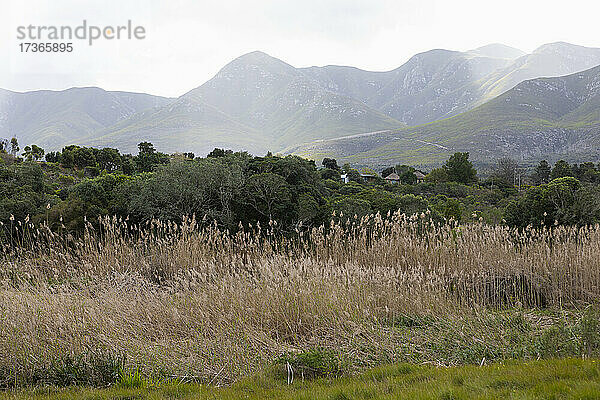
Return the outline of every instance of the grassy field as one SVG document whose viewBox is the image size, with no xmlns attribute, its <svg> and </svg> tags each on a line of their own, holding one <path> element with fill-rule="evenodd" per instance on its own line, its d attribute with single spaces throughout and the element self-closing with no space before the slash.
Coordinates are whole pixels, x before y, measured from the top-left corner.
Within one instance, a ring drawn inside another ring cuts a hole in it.
<svg viewBox="0 0 600 400">
<path fill-rule="evenodd" d="M 255 227 L 232 234 L 187 218 L 179 224 L 154 221 L 139 227 L 109 219 L 89 228 L 81 239 L 24 224 L 21 233 L 2 243 L 0 277 L 0 387 L 7 389 L 37 386 L 77 386 L 100 387 L 116 383 L 124 371 L 138 371 L 143 378 L 155 381 L 182 379 L 221 387 L 261 373 L 284 359 L 300 371 L 328 377 L 349 376 L 380 365 L 402 363 L 454 366 L 520 360 L 600 356 L 600 226 L 518 231 L 482 223 L 436 226 L 425 215 L 410 216 L 398 215 L 357 218 L 337 215 L 338 223 L 284 236 L 273 226 Z"/>
<path fill-rule="evenodd" d="M 143 381 L 131 381 L 103 389 L 72 388 L 68 389 L 42 388 L 26 391 L 8 391 L 0 394 L 0 399 L 14 400 L 25 399 L 96 399 L 183 399 L 320 399 L 335 400 L 368 399 L 437 399 L 441 400 L 458 399 L 600 399 L 600 362 L 595 360 L 563 359 L 526 362 L 510 362 L 485 366 L 440 367 L 399 364 L 376 368 L 352 378 L 323 379 L 303 382 L 298 376 L 291 385 L 287 385 L 286 378 L 262 375 L 251 379 L 246 379 L 227 388 L 218 388 L 196 384 L 185 384 L 173 382 L 156 383 Z"/>
</svg>

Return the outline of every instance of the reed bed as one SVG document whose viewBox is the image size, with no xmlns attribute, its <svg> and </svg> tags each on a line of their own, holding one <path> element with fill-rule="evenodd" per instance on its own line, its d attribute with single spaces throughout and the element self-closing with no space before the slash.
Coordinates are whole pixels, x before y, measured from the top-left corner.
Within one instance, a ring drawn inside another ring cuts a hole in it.
<svg viewBox="0 0 600 400">
<path fill-rule="evenodd" d="M 569 355 L 597 355 L 600 350 L 598 325 L 587 310 L 594 309 L 600 297 L 600 226 L 516 230 L 482 223 L 436 225 L 425 214 L 408 216 L 396 213 L 388 216 L 373 215 L 360 218 L 339 216 L 329 225 L 282 234 L 275 223 L 245 227 L 231 233 L 207 222 L 184 217 L 180 223 L 152 221 L 139 225 L 107 217 L 88 224 L 79 238 L 26 222 L 3 227 L 0 267 L 0 385 L 7 387 L 46 383 L 72 383 L 105 384 L 114 378 L 115 368 L 140 369 L 147 375 L 225 384 L 269 366 L 280 354 L 293 354 L 312 349 L 331 349 L 349 371 L 386 362 L 405 361 L 451 365 L 508 359 Z"/>
</svg>

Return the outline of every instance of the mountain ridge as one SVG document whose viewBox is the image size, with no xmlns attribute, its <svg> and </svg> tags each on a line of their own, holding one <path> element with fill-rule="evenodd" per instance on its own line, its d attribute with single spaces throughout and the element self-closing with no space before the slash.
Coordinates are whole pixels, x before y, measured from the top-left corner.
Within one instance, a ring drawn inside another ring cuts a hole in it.
<svg viewBox="0 0 600 400">
<path fill-rule="evenodd" d="M 520 50 L 501 44 L 491 44 L 464 52 L 441 49 L 435 49 L 416 54 L 399 67 L 388 71 L 367 71 L 355 67 L 334 65 L 297 68 L 264 52 L 255 51 L 241 55 L 223 66 L 210 80 L 176 98 L 163 98 L 146 94 L 103 90 L 95 87 L 73 88 L 62 91 L 0 92 L 0 137 L 17 135 L 22 143 L 35 143 L 52 150 L 70 144 L 119 147 L 122 151 L 135 152 L 137 142 L 152 140 L 160 151 L 193 151 L 201 155 L 216 147 L 226 147 L 238 150 L 247 150 L 256 154 L 294 149 L 315 141 L 350 136 L 378 131 L 407 131 L 406 126 L 421 127 L 436 121 L 442 121 L 477 108 L 507 92 L 530 76 L 538 77 L 600 64 L 600 49 L 555 42 L 540 46 L 533 53 L 522 55 Z M 564 117 L 584 125 L 595 121 L 596 115 L 592 105 L 588 104 Z M 487 112 L 488 124 L 503 122 Z M 466 131 L 455 135 L 469 137 L 471 132 Z"/>
<path fill-rule="evenodd" d="M 9 137 L 16 136 L 23 143 L 34 143 L 50 149 L 77 142 L 80 138 L 96 132 L 130 116 L 143 109 L 168 103 L 172 99 L 141 93 L 114 91 L 109 91 L 96 87 L 74 87 L 62 91 L 42 90 L 27 92 L 18 92 L 3 90 L 0 94 L 0 137 Z"/>
<path fill-rule="evenodd" d="M 316 158 L 323 157 L 337 157 L 340 162 L 351 161 L 355 163 L 381 166 L 398 161 L 428 166 L 436 165 L 454 151 L 468 151 L 477 163 L 493 163 L 495 159 L 505 156 L 516 158 L 522 161 L 532 161 L 539 157 L 575 159 L 585 157 L 600 161 L 600 65 L 588 70 L 560 77 L 531 79 L 523 82 L 496 98 L 465 113 L 446 119 L 419 126 L 381 133 L 376 135 L 317 142 L 291 148 L 287 152 Z"/>
</svg>

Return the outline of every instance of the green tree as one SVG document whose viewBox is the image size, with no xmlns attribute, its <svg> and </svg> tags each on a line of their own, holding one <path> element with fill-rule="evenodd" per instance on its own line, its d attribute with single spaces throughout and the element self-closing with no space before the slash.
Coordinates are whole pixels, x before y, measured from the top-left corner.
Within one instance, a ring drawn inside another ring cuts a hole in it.
<svg viewBox="0 0 600 400">
<path fill-rule="evenodd" d="M 335 212 L 334 222 L 343 222 L 349 219 L 353 221 L 354 215 L 359 218 L 372 213 L 371 205 L 367 200 L 354 198 L 342 198 L 332 203 L 331 206 L 332 213 Z"/>
<path fill-rule="evenodd" d="M 340 172 L 334 169 L 325 168 L 321 170 L 320 169 L 320 173 L 321 179 L 326 180 L 324 179 L 339 180 L 340 178 Z"/>
<path fill-rule="evenodd" d="M 169 163 L 169 159 L 168 155 L 156 151 L 152 143 L 148 142 L 143 142 L 138 144 L 139 154 L 133 159 L 135 160 L 136 170 L 139 172 L 150 172 L 154 170 L 157 166 Z"/>
<path fill-rule="evenodd" d="M 259 219 L 265 222 L 272 220 L 282 221 L 290 219 L 289 211 L 292 207 L 292 199 L 290 187 L 284 178 L 278 174 L 270 173 L 263 173 L 252 175 L 245 184 L 245 203 L 249 206 L 258 214 Z"/>
<path fill-rule="evenodd" d="M 549 182 L 551 173 L 551 168 L 546 160 L 542 160 L 536 167 L 532 179 L 534 184 L 538 185 Z"/>
<path fill-rule="evenodd" d="M 362 183 L 364 182 L 364 180 L 358 171 L 354 169 L 350 169 L 350 170 L 346 172 L 348 180 L 351 182 Z"/>
<path fill-rule="evenodd" d="M 460 202 L 456 199 L 449 198 L 443 195 L 439 195 L 434 199 L 433 208 L 439 214 L 447 220 L 452 219 L 460 224 L 462 217 L 462 207 Z"/>
<path fill-rule="evenodd" d="M 20 150 L 17 138 L 13 137 L 10 142 L 11 150 L 12 155 L 15 156 Z"/>
<path fill-rule="evenodd" d="M 452 155 L 443 167 L 447 172 L 449 181 L 451 181 L 466 184 L 472 183 L 477 181 L 477 172 L 469 160 L 469 152 L 460 153 L 462 152 L 457 152 Z"/>
<path fill-rule="evenodd" d="M 307 193 L 303 193 L 298 196 L 297 205 L 297 221 L 302 223 L 305 226 L 312 225 L 313 222 L 318 222 L 319 216 L 321 212 L 321 208 L 318 202 L 314 197 Z"/>
<path fill-rule="evenodd" d="M 231 150 L 227 150 L 219 148 L 215 148 L 206 156 L 209 158 L 218 158 L 233 154 L 233 151 Z"/>
<path fill-rule="evenodd" d="M 9 166 L 0 163 L 0 221 L 6 225 L 9 224 L 9 219 L 12 214 L 17 221 L 23 221 L 28 215 L 33 216 L 40 213 L 49 200 L 49 189 L 44 180 L 44 174 L 41 167 L 37 163 L 28 162 L 24 163 L 16 163 Z"/>
<path fill-rule="evenodd" d="M 83 169 L 87 167 L 96 166 L 96 158 L 95 154 L 94 149 L 85 147 L 76 147 L 73 151 L 73 159 L 74 165 L 78 168 Z"/>
<path fill-rule="evenodd" d="M 24 149 L 23 155 L 27 161 L 33 161 L 33 160 L 37 161 L 41 160 L 44 156 L 44 149 L 34 144 L 30 146 L 26 146 Z"/>
<path fill-rule="evenodd" d="M 138 146 L 139 154 L 144 155 L 150 155 L 155 153 L 156 151 L 153 144 L 149 142 L 142 142 L 138 144 Z"/>
<path fill-rule="evenodd" d="M 194 215 L 199 219 L 205 216 L 211 221 L 215 220 L 222 226 L 229 228 L 234 228 L 239 220 L 235 203 L 241 196 L 241 188 L 243 184 L 243 174 L 239 165 L 229 164 L 222 160 L 209 158 L 191 162 L 179 161 L 157 166 L 156 171 L 150 174 L 143 174 L 135 180 L 133 184 L 128 190 L 130 198 L 128 212 L 137 220 L 144 221 L 155 218 L 166 220 L 179 220 L 184 216 L 190 216 Z"/>
<path fill-rule="evenodd" d="M 598 183 L 600 180 L 600 175 L 595 166 L 593 162 L 585 162 L 580 165 L 579 170 L 580 171 L 579 178 L 582 182 L 594 183 Z"/>
<path fill-rule="evenodd" d="M 390 175 L 391 174 L 396 172 L 395 167 L 388 167 L 381 171 L 381 176 L 384 178 Z"/>
<path fill-rule="evenodd" d="M 322 165 L 326 168 L 334 170 L 340 170 L 340 168 L 337 163 L 336 159 L 330 158 L 323 158 L 322 163 Z"/>
<path fill-rule="evenodd" d="M 574 177 L 563 177 L 553 180 L 547 184 L 530 188 L 525 194 L 509 203 L 505 210 L 505 219 L 508 225 L 513 226 L 524 227 L 529 225 L 538 226 L 543 223 L 548 226 L 556 223 L 567 225 L 583 225 L 595 223 L 600 217 L 600 197 L 596 191 L 584 186 Z"/>
<path fill-rule="evenodd" d="M 561 161 L 556 162 L 551 172 L 551 178 L 552 180 L 563 177 L 573 176 L 573 173 L 571 167 L 568 162 L 567 162 L 563 160 L 559 160 Z"/>
<path fill-rule="evenodd" d="M 59 152 L 53 152 L 48 152 L 45 156 L 45 160 L 48 162 L 52 163 L 56 163 L 60 162 L 60 156 L 61 156 Z"/>
<path fill-rule="evenodd" d="M 416 184 L 417 180 L 417 178 L 414 172 L 415 171 L 404 171 L 400 176 L 400 180 L 403 184 L 412 185 Z"/>
<path fill-rule="evenodd" d="M 95 224 L 99 216 L 110 215 L 124 216 L 128 214 L 129 198 L 125 188 L 134 178 L 125 175 L 111 174 L 106 174 L 93 179 L 87 179 L 77 184 L 69 190 L 69 194 L 66 200 L 51 209 L 48 216 L 49 223 L 53 228 L 57 228 L 63 224 L 69 231 L 81 231 L 85 225 L 84 218 Z"/>
<path fill-rule="evenodd" d="M 524 227 L 531 225 L 536 227 L 542 224 L 551 225 L 554 221 L 554 211 L 552 205 L 546 199 L 543 186 L 534 186 L 529 189 L 520 197 L 509 202 L 504 211 L 504 219 L 507 225 L 514 227 Z"/>
<path fill-rule="evenodd" d="M 123 173 L 127 175 L 131 175 L 135 173 L 136 169 L 136 165 L 134 159 L 131 155 L 132 154 L 121 155 L 121 166 Z"/>
<path fill-rule="evenodd" d="M 430 173 L 426 175 L 425 180 L 426 182 L 439 183 L 448 182 L 449 178 L 448 173 L 445 168 L 434 168 Z"/>
<path fill-rule="evenodd" d="M 113 148 L 102 148 L 96 155 L 96 161 L 98 166 L 101 170 L 105 170 L 109 172 L 112 172 L 122 168 L 122 161 L 121 156 L 118 150 Z"/>
<path fill-rule="evenodd" d="M 509 157 L 503 157 L 497 160 L 495 168 L 492 175 L 493 177 L 500 186 L 506 186 L 511 187 L 515 186 L 516 179 L 517 175 L 518 163 L 513 159 Z"/>
</svg>

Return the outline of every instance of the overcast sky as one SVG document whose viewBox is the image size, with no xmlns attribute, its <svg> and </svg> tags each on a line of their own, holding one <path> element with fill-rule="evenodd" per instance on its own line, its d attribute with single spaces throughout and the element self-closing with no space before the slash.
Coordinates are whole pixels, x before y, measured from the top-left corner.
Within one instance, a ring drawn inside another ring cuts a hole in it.
<svg viewBox="0 0 600 400">
<path fill-rule="evenodd" d="M 178 96 L 210 79 L 221 67 L 239 55 L 258 49 L 296 66 L 339 64 L 374 70 L 388 70 L 399 66 L 415 53 L 435 48 L 466 50 L 498 41 L 529 52 L 547 42 L 565 41 L 586 46 L 600 47 L 600 35 L 597 28 L 600 2 L 588 0 L 554 1 L 505 0 L 501 1 L 441 0 L 312 0 L 290 1 L 250 0 L 241 1 L 155 0 L 0 0 L 0 88 L 21 91 L 40 89 L 63 89 L 74 86 L 98 86 L 108 90 L 136 91 L 169 96 Z M 20 53 L 17 27 L 23 25 L 80 25 L 83 19 L 94 25 L 123 25 L 129 20 L 146 28 L 146 38 L 142 40 L 99 41 L 91 46 L 82 41 L 74 41 L 74 52 L 61 54 Z"/>
</svg>

